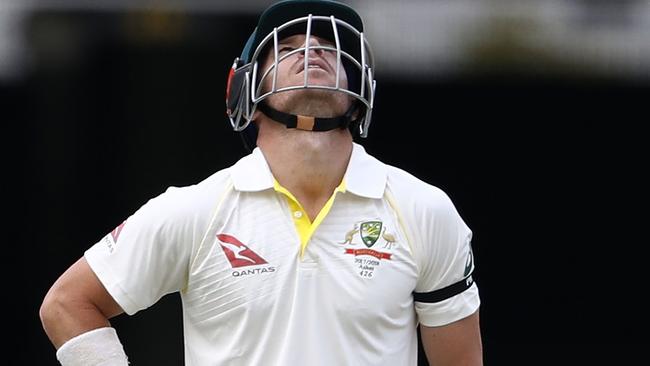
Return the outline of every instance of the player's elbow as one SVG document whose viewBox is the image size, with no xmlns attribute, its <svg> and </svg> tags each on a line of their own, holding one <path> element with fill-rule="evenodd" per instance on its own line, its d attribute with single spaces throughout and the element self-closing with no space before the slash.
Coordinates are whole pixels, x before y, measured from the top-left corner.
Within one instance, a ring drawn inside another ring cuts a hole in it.
<svg viewBox="0 0 650 366">
<path fill-rule="evenodd" d="M 77 322 L 83 318 L 84 309 L 78 298 L 75 298 L 75 294 L 70 292 L 55 284 L 44 297 L 39 310 L 39 315 L 43 329 L 54 346 L 58 349 L 64 342 L 85 329 Z"/>
<path fill-rule="evenodd" d="M 58 288 L 52 287 L 45 296 L 41 304 L 39 311 L 39 316 L 44 329 L 48 335 L 55 326 L 58 320 L 60 320 L 66 312 L 66 308 L 70 306 L 65 303 L 69 302 L 64 292 L 57 289 Z"/>
</svg>

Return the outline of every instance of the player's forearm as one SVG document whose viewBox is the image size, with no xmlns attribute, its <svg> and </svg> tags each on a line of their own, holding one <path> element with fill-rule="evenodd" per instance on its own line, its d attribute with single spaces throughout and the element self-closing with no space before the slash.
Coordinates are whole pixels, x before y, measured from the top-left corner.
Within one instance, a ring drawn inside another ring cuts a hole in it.
<svg viewBox="0 0 650 366">
<path fill-rule="evenodd" d="M 43 327 L 50 340 L 57 349 L 65 342 L 74 337 L 93 329 L 110 326 L 109 320 L 96 306 L 89 302 L 76 299 L 71 299 L 64 294 L 51 291 L 44 300 L 40 310 L 40 316 Z"/>
</svg>

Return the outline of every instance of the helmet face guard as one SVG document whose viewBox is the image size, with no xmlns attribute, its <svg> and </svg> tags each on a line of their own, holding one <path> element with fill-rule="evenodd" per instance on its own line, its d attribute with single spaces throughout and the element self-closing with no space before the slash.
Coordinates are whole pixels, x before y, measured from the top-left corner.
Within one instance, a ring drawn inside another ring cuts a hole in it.
<svg viewBox="0 0 650 366">
<path fill-rule="evenodd" d="M 242 131 L 248 128 L 258 105 L 273 94 L 302 89 L 317 89 L 346 94 L 353 98 L 357 111 L 356 119 L 352 121 L 360 136 L 366 137 L 371 120 L 376 82 L 373 76 L 374 59 L 369 43 L 365 39 L 360 18 L 353 10 L 345 5 L 328 1 L 312 1 L 281 2 L 270 8 L 261 16 L 260 23 L 249 39 L 241 57 L 236 58 L 230 71 L 226 95 L 227 113 L 234 131 Z M 332 65 L 336 72 L 334 85 L 326 85 L 311 83 L 309 72 L 305 71 L 303 80 L 300 84 L 278 87 L 278 65 L 286 59 L 298 53 L 303 54 L 304 70 L 308 69 L 309 59 L 314 57 L 309 51 L 329 52 L 335 55 L 336 65 Z M 302 46 L 281 54 L 278 46 L 281 40 L 294 34 L 305 34 L 305 41 Z M 307 15 L 288 20 L 279 25 L 273 24 L 275 20 L 283 20 L 296 12 L 296 4 L 303 5 L 302 14 L 307 10 Z M 310 38 L 314 35 L 330 41 L 330 45 L 310 45 Z M 269 51 L 272 60 L 265 70 L 261 70 L 261 59 L 266 58 Z M 342 72 L 346 72 L 348 82 L 346 87 L 340 83 Z M 267 34 L 259 34 L 266 29 L 272 29 Z M 271 86 L 266 90 L 262 87 L 265 83 Z M 348 19 L 339 19 L 337 15 Z M 286 7 L 293 7 L 290 12 Z"/>
</svg>

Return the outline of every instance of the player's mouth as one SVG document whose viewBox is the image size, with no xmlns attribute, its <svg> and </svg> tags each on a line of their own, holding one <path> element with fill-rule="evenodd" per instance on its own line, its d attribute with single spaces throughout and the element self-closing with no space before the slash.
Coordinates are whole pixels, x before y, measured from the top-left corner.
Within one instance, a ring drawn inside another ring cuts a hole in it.
<svg viewBox="0 0 650 366">
<path fill-rule="evenodd" d="M 329 72 L 329 66 L 324 60 L 320 59 L 310 59 L 308 64 L 308 68 L 310 71 L 313 70 L 323 70 L 321 71 Z M 304 71 L 304 61 L 303 61 L 298 64 L 298 68 L 296 73 L 300 73 Z"/>
</svg>

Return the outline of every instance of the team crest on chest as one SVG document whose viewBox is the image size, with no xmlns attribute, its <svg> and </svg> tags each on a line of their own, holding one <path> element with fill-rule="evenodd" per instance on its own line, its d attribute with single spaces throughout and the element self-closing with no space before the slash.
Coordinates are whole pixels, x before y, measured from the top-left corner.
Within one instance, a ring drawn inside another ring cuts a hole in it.
<svg viewBox="0 0 650 366">
<path fill-rule="evenodd" d="M 352 255 L 354 258 L 354 265 L 357 266 L 359 276 L 366 278 L 372 278 L 376 273 L 382 261 L 391 260 L 393 246 L 397 243 L 396 235 L 388 230 L 386 226 L 381 220 L 368 220 L 355 223 L 352 228 L 345 233 L 344 241 L 339 242 L 347 247 L 343 250 L 345 255 Z"/>
<path fill-rule="evenodd" d="M 373 246 L 379 238 L 383 224 L 381 221 L 369 221 L 361 223 L 360 232 L 361 239 L 365 245 L 369 248 Z"/>
</svg>

